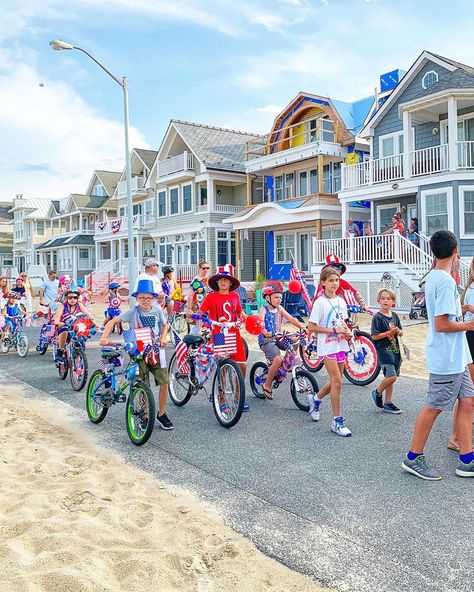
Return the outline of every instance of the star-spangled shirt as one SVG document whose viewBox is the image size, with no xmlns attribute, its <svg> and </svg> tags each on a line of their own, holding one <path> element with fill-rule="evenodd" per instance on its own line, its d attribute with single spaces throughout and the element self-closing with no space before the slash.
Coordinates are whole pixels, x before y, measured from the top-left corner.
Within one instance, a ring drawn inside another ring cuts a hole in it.
<svg viewBox="0 0 474 592">
<path fill-rule="evenodd" d="M 130 329 L 135 329 L 143 327 L 149 327 L 157 340 L 160 336 L 166 321 L 162 308 L 156 305 L 153 305 L 150 311 L 141 310 L 140 307 L 134 307 L 120 314 L 119 317 L 122 322 L 130 324 Z M 138 316 L 136 309 L 138 309 L 140 313 Z"/>
</svg>

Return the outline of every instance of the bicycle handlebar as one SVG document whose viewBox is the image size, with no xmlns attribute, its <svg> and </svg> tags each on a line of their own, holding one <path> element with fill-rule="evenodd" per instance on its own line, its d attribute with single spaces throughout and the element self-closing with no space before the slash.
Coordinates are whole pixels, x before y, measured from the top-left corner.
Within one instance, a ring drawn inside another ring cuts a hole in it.
<svg viewBox="0 0 474 592">
<path fill-rule="evenodd" d="M 215 326 L 227 328 L 231 328 L 235 327 L 240 323 L 236 322 L 221 322 L 215 321 L 211 319 L 206 315 L 201 315 L 196 313 L 192 313 L 191 318 L 194 320 L 200 320 L 205 323 L 212 326 Z"/>
</svg>

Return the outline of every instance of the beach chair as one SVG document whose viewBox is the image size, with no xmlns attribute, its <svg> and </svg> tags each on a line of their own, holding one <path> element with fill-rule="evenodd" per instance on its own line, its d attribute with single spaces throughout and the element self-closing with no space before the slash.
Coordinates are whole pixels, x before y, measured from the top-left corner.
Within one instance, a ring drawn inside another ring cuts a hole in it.
<svg viewBox="0 0 474 592">
<path fill-rule="evenodd" d="M 243 309 L 245 311 L 248 300 L 248 295 L 246 289 L 242 285 L 237 288 L 236 292 L 237 292 L 240 298 L 241 304 Z"/>
<path fill-rule="evenodd" d="M 262 295 L 262 289 L 256 289 L 256 296 L 255 300 L 248 301 L 245 306 L 245 312 L 247 315 L 251 314 L 255 314 L 259 312 L 260 308 L 266 303 Z"/>
<path fill-rule="evenodd" d="M 302 315 L 307 314 L 305 305 L 301 293 L 295 294 L 291 293 L 288 289 L 283 293 L 282 304 L 283 308 L 291 315 L 298 319 L 298 321 L 303 322 Z"/>
</svg>

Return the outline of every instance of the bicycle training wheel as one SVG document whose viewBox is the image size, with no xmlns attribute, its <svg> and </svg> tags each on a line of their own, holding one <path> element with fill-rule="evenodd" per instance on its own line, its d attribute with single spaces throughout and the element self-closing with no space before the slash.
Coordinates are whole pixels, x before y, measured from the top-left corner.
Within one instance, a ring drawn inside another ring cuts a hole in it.
<svg viewBox="0 0 474 592">
<path fill-rule="evenodd" d="M 380 366 L 375 346 L 371 337 L 368 333 L 358 331 L 350 346 L 350 350 L 346 358 L 344 372 L 344 376 L 353 384 L 359 386 L 364 386 L 373 382 L 377 377 L 380 371 Z"/>
<path fill-rule="evenodd" d="M 140 380 L 135 380 L 131 388 L 131 393 L 127 399 L 126 408 L 126 427 L 128 435 L 134 445 L 140 446 L 146 443 L 152 434 L 155 422 L 156 410 L 154 396 L 149 386 Z"/>
<path fill-rule="evenodd" d="M 87 380 L 88 372 L 88 362 L 87 357 L 85 353 L 82 349 L 78 348 L 72 351 L 72 355 L 70 373 L 70 380 L 72 388 L 76 391 L 80 391 L 85 385 Z"/>
<path fill-rule="evenodd" d="M 249 380 L 251 389 L 253 393 L 256 397 L 261 399 L 265 399 L 265 395 L 263 390 L 263 386 L 266 380 L 268 372 L 268 366 L 263 362 L 256 362 L 252 367 L 250 371 Z"/>
<path fill-rule="evenodd" d="M 169 363 L 169 386 L 168 388 L 171 401 L 178 407 L 183 406 L 190 400 L 193 391 L 189 375 L 181 373 L 178 366 L 176 353 L 173 353 Z"/>
<path fill-rule="evenodd" d="M 91 422 L 97 424 L 102 423 L 108 412 L 108 407 L 102 405 L 101 398 L 96 396 L 95 395 L 96 391 L 105 377 L 104 376 L 101 370 L 96 370 L 92 375 L 89 381 L 86 392 L 86 408 L 88 416 Z"/>
<path fill-rule="evenodd" d="M 28 336 L 24 334 L 20 334 L 17 339 L 17 352 L 19 356 L 23 358 L 26 357 L 29 351 L 29 341 Z"/>
<path fill-rule="evenodd" d="M 316 338 L 309 333 L 307 335 L 307 344 L 299 344 L 299 354 L 302 362 L 305 368 L 310 372 L 317 372 L 322 369 L 324 365 L 323 358 L 317 355 L 316 348 Z"/>
<path fill-rule="evenodd" d="M 212 402 L 215 415 L 218 421 L 223 427 L 230 428 L 237 424 L 242 414 L 245 401 L 245 386 L 242 373 L 237 363 L 230 359 L 226 359 L 219 363 L 214 377 L 212 389 Z"/>
<path fill-rule="evenodd" d="M 309 411 L 308 394 L 313 396 L 319 391 L 318 383 L 313 375 L 305 369 L 297 368 L 296 371 L 296 380 L 292 376 L 290 384 L 290 391 L 293 401 L 298 408 L 303 411 Z"/>
</svg>

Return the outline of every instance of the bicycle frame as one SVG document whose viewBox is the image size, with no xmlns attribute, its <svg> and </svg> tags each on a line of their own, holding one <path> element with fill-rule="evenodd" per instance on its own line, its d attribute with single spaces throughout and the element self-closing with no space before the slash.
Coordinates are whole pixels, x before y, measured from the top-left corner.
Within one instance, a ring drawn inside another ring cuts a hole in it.
<svg viewBox="0 0 474 592">
<path fill-rule="evenodd" d="M 112 405 L 126 400 L 125 394 L 125 390 L 129 388 L 129 397 L 132 393 L 134 380 L 138 377 L 138 373 L 139 363 L 138 358 L 131 356 L 130 362 L 124 369 L 121 363 L 117 371 L 104 370 L 104 377 L 98 384 L 93 395 L 93 399 L 100 399 L 103 404 L 103 398 L 107 391 L 114 397 L 113 398 L 110 403 Z M 118 387 L 118 379 L 122 374 L 124 377 L 124 382 Z M 114 360 L 112 360 L 106 365 L 117 367 Z M 107 390 L 106 392 L 100 392 L 105 385 Z"/>
</svg>

